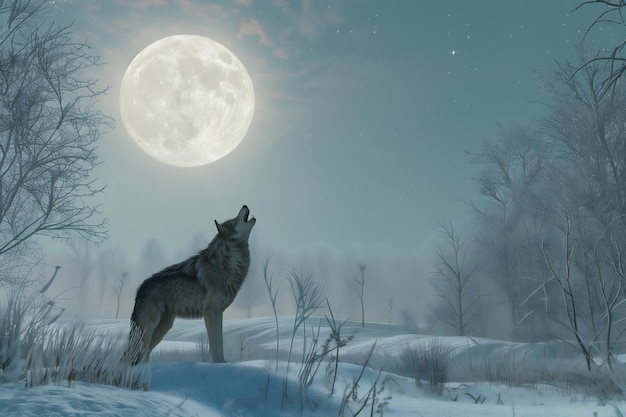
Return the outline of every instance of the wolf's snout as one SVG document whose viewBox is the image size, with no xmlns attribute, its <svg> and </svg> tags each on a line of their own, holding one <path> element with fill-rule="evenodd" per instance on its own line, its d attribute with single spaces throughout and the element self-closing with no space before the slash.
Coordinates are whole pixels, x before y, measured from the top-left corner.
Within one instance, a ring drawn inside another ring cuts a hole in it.
<svg viewBox="0 0 626 417">
<path fill-rule="evenodd" d="M 253 217 L 249 219 L 250 211 L 247 205 L 244 205 L 241 210 L 243 213 L 243 220 L 246 224 L 247 223 L 250 221 L 254 221 L 257 220 Z"/>
</svg>

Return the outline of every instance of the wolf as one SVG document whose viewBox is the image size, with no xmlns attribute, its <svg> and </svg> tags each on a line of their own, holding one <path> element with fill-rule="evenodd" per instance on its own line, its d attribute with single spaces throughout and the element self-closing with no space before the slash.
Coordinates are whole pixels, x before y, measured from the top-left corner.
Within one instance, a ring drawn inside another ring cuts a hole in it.
<svg viewBox="0 0 626 417">
<path fill-rule="evenodd" d="M 215 220 L 217 233 L 207 247 L 185 261 L 167 267 L 144 281 L 137 290 L 132 314 L 128 348 L 125 357 L 134 364 L 148 360 L 150 353 L 171 328 L 176 317 L 189 318 L 204 318 L 206 329 L 208 334 L 210 355 L 213 362 L 224 362 L 222 323 L 224 310 L 232 303 L 247 275 L 250 266 L 249 235 L 256 222 L 255 217 L 249 218 L 250 212 L 245 204 L 235 218 L 219 223 Z"/>
</svg>

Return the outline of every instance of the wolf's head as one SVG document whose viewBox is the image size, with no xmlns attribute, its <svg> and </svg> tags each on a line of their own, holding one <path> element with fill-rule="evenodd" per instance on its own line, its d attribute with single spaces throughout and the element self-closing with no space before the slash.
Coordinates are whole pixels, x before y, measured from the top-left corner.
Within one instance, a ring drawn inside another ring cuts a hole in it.
<svg viewBox="0 0 626 417">
<path fill-rule="evenodd" d="M 245 204 L 241 209 L 238 215 L 234 218 L 221 223 L 219 223 L 216 219 L 215 222 L 218 232 L 218 234 L 226 238 L 235 239 L 243 241 L 247 241 L 251 231 L 256 222 L 255 217 L 249 218 L 250 211 Z"/>
</svg>

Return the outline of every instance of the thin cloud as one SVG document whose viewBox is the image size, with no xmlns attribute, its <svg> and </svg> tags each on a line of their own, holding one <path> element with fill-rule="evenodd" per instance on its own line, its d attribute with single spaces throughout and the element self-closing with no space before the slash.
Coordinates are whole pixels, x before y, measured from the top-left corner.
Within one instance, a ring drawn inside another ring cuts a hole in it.
<svg viewBox="0 0 626 417">
<path fill-rule="evenodd" d="M 297 32 L 311 42 L 315 40 L 320 36 L 327 26 L 332 25 L 337 25 L 343 21 L 337 2 L 337 4 L 321 9 L 314 8 L 320 4 L 310 0 L 302 0 L 300 10 L 292 10 L 292 3 L 285 0 L 273 0 L 272 5 L 277 8 L 281 9 L 285 15 L 291 22 L 292 26 L 296 28 Z M 291 33 L 291 28 L 286 31 Z"/>
<path fill-rule="evenodd" d="M 286 60 L 289 58 L 289 54 L 287 52 L 284 48 L 277 48 L 273 51 L 272 56 L 274 57 L 281 60 Z"/>
<path fill-rule="evenodd" d="M 242 38 L 248 36 L 258 37 L 261 45 L 273 47 L 275 46 L 275 42 L 271 41 L 266 32 L 262 26 L 256 19 L 250 19 L 243 22 L 240 26 L 237 37 Z"/>
<path fill-rule="evenodd" d="M 183 11 L 191 15 L 205 19 L 212 20 L 218 18 L 225 19 L 229 17 L 229 10 L 221 5 L 215 4 L 211 4 L 199 3 L 188 0 L 175 0 L 175 4 Z"/>
<path fill-rule="evenodd" d="M 118 5 L 130 7 L 137 10 L 146 11 L 151 8 L 164 6 L 167 4 L 166 0 L 135 0 L 130 2 L 123 0 L 117 0 L 116 2 Z"/>
</svg>

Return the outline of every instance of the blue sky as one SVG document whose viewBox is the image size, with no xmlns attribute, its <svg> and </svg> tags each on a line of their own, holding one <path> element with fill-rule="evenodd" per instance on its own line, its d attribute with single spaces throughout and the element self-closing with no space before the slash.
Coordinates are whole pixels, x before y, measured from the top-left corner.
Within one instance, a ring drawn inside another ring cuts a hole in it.
<svg viewBox="0 0 626 417">
<path fill-rule="evenodd" d="M 593 7 L 570 13 L 580 1 L 416 1 L 240 0 L 219 2 L 183 0 L 77 0 L 57 3 L 54 19 L 61 23 L 74 22 L 73 31 L 77 40 L 87 40 L 105 64 L 93 75 L 112 87 L 100 105 L 117 120 L 117 127 L 103 137 L 100 148 L 102 164 L 93 174 L 108 187 L 101 199 L 112 230 L 110 243 L 136 254 L 147 239 L 156 238 L 168 249 L 182 248 L 196 233 L 214 234 L 213 221 L 233 217 L 244 202 L 258 219 L 253 238 L 277 247 L 294 248 L 326 242 L 337 247 L 380 247 L 407 252 L 422 249 L 441 220 L 463 221 L 467 216 L 467 200 L 476 199 L 475 170 L 465 152 L 477 150 L 482 141 L 496 138 L 499 125 L 528 122 L 540 117 L 544 110 L 535 72 L 545 73 L 554 68 L 555 59 L 570 58 L 597 10 Z M 121 78 L 131 59 L 147 45 L 163 37 L 182 33 L 206 36 L 224 44 L 241 59 L 253 79 L 257 109 L 246 138 L 235 151 L 215 163 L 199 168 L 182 168 L 165 165 L 145 155 L 126 134 L 119 115 L 118 97 Z"/>
</svg>

